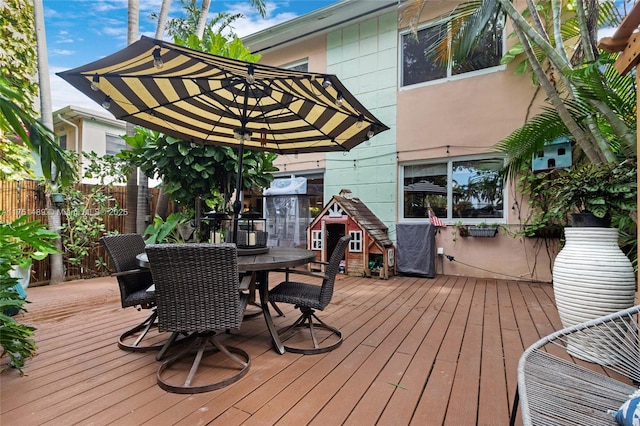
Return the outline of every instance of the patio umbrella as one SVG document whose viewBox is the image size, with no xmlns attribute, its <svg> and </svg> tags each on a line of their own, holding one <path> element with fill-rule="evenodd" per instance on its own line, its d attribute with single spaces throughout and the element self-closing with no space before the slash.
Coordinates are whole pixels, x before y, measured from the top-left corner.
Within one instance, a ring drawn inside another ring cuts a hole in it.
<svg viewBox="0 0 640 426">
<path fill-rule="evenodd" d="M 242 161 L 244 149 L 271 151 L 282 154 L 339 151 L 347 151 L 388 128 L 368 111 L 343 85 L 335 75 L 296 71 L 241 61 L 193 50 L 186 47 L 143 36 L 140 40 L 113 54 L 94 62 L 57 74 L 62 78 L 110 111 L 116 118 L 175 137 L 199 143 L 223 145 L 237 148 L 239 161 L 236 195 L 234 210 L 237 225 L 237 216 L 241 208 L 240 193 L 242 189 Z"/>
</svg>

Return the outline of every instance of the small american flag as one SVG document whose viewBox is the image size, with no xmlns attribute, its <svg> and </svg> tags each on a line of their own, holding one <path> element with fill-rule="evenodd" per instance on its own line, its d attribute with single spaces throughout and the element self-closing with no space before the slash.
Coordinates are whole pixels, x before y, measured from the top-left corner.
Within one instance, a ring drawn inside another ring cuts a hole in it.
<svg viewBox="0 0 640 426">
<path fill-rule="evenodd" d="M 446 228 L 446 224 L 436 216 L 434 212 L 430 209 L 429 209 L 428 213 L 429 219 L 431 223 L 432 224 L 437 227 L 442 227 Z"/>
</svg>

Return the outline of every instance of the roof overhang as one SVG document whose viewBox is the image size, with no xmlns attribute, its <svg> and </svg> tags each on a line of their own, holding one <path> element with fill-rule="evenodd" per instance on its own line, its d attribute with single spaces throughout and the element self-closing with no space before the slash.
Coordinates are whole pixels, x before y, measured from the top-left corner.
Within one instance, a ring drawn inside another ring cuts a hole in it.
<svg viewBox="0 0 640 426">
<path fill-rule="evenodd" d="M 54 122 L 62 121 L 58 118 L 61 117 L 69 121 L 77 121 L 81 119 L 101 122 L 110 125 L 120 127 L 126 126 L 125 121 L 118 120 L 109 114 L 94 110 L 76 106 L 70 105 L 53 112 L 53 116 Z"/>
<path fill-rule="evenodd" d="M 354 23 L 359 20 L 372 18 L 398 9 L 403 0 L 371 0 L 367 1 L 357 0 L 344 0 L 323 8 L 282 23 L 242 38 L 243 43 L 254 53 L 262 53 L 274 49 L 281 48 L 293 43 L 299 43 L 305 40 Z"/>
</svg>

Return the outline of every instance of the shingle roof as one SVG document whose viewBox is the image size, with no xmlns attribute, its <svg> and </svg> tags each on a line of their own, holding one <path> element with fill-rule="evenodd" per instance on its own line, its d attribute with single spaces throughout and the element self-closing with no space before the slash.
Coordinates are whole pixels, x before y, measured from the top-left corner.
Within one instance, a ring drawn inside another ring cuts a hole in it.
<svg viewBox="0 0 640 426">
<path fill-rule="evenodd" d="M 342 209 L 382 247 L 388 247 L 393 246 L 393 242 L 389 238 L 387 233 L 388 229 L 384 223 L 358 198 L 352 197 L 348 198 L 340 196 L 333 196 L 332 200 L 339 204 Z"/>
</svg>

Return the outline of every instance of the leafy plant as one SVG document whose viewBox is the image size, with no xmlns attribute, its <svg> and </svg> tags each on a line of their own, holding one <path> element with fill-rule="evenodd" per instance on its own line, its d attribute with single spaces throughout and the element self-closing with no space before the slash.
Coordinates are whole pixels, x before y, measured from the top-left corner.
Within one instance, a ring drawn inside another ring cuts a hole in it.
<svg viewBox="0 0 640 426">
<path fill-rule="evenodd" d="M 229 211 L 230 199 L 235 187 L 238 170 L 238 158 L 236 153 L 231 147 L 198 144 L 182 140 L 153 131 L 137 127 L 134 136 L 123 136 L 132 149 L 128 151 L 122 151 L 118 156 L 137 166 L 149 177 L 161 177 L 162 186 L 175 202 L 184 206 L 191 206 L 198 197 L 210 208 L 222 212 Z M 255 186 L 267 188 L 274 177 L 269 173 L 279 170 L 272 165 L 277 155 L 273 153 L 244 151 L 243 160 L 243 184 L 245 189 Z"/>
<path fill-rule="evenodd" d="M 469 230 L 467 225 L 463 225 L 461 221 L 457 221 L 454 225 L 453 227 L 453 231 L 451 232 L 452 236 L 452 240 L 455 244 L 458 236 L 463 237 L 467 237 L 471 234 L 469 234 Z"/>
<path fill-rule="evenodd" d="M 21 298 L 15 287 L 18 283 L 17 279 L 10 276 L 12 265 L 29 263 L 33 260 L 41 260 L 49 254 L 57 252 L 51 241 L 60 237 L 57 233 L 47 230 L 46 226 L 37 221 L 29 221 L 28 215 L 24 215 L 8 223 L 0 221 L 0 345 L 2 349 L 1 356 L 9 355 L 10 365 L 16 367 L 23 374 L 22 368 L 26 359 L 32 357 L 35 353 L 37 348 L 33 338 L 35 328 L 30 326 L 18 323 L 12 316 L 8 315 L 9 311 L 25 311 L 24 304 L 28 302 Z"/>
<path fill-rule="evenodd" d="M 66 201 L 62 213 L 66 219 L 61 227 L 61 232 L 64 251 L 64 258 L 68 268 L 75 268 L 81 265 L 83 258 L 87 257 L 98 245 L 98 240 L 107 231 L 104 223 L 105 217 L 112 215 L 127 215 L 127 210 L 121 208 L 109 193 L 114 184 L 126 182 L 126 178 L 128 171 L 126 165 L 115 157 L 108 155 L 100 157 L 94 152 L 82 152 L 85 165 L 84 178 L 96 180 L 96 184 L 92 185 L 88 192 L 81 191 L 76 185 L 62 186 L 58 190 L 66 196 Z M 80 168 L 78 155 L 74 153 L 69 153 L 70 161 L 76 168 Z M 105 263 L 103 259 L 96 259 L 96 270 L 104 268 Z"/>
<path fill-rule="evenodd" d="M 551 183 L 551 189 L 555 194 L 556 203 L 553 207 L 553 211 L 560 214 L 582 213 L 589 212 L 599 218 L 621 214 L 628 215 L 637 209 L 636 199 L 637 193 L 637 170 L 635 161 L 628 160 L 619 164 L 615 163 L 589 164 L 573 168 L 563 173 Z"/>
<path fill-rule="evenodd" d="M 155 216 L 153 223 L 148 226 L 144 233 L 146 244 L 173 243 L 181 243 L 186 241 L 179 229 L 179 225 L 188 224 L 190 220 L 188 215 L 184 213 L 172 213 L 167 218 L 165 222 L 160 216 Z"/>
</svg>

